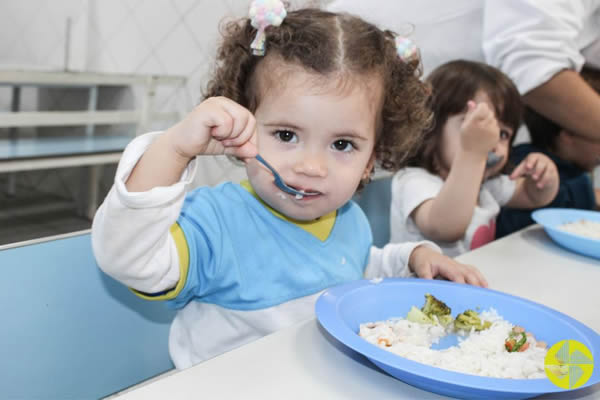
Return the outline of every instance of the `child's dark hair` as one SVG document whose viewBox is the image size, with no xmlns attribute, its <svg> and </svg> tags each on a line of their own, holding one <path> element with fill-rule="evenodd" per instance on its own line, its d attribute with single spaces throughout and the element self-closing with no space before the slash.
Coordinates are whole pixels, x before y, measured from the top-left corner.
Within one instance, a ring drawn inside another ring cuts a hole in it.
<svg viewBox="0 0 600 400">
<path fill-rule="evenodd" d="M 217 54 L 216 70 L 204 93 L 204 97 L 225 96 L 255 112 L 260 100 L 254 77 L 258 65 L 274 57 L 280 57 L 284 62 L 302 67 L 308 71 L 326 77 L 358 77 L 376 74 L 382 77 L 383 96 L 375 146 L 376 159 L 383 169 L 394 171 L 402 167 L 420 139 L 424 128 L 430 123 L 431 115 L 426 106 L 429 88 L 418 79 L 420 72 L 418 59 L 410 63 L 402 61 L 397 54 L 393 32 L 383 30 L 352 15 L 307 8 L 289 12 L 281 25 L 277 27 L 271 26 L 266 29 L 265 57 L 253 56 L 250 45 L 256 34 L 256 29 L 252 27 L 248 18 L 228 23 L 223 31 L 223 42 Z"/>
<path fill-rule="evenodd" d="M 543 150 L 550 151 L 556 151 L 556 140 L 563 129 L 561 126 L 537 112 L 530 107 L 526 107 L 524 115 L 524 121 L 530 135 L 531 144 Z M 581 72 L 582 77 L 596 92 L 600 93 L 600 71 L 584 68 Z"/>
<path fill-rule="evenodd" d="M 523 108 L 518 90 L 512 81 L 498 69 L 483 63 L 464 60 L 455 60 L 442 65 L 437 68 L 426 78 L 432 89 L 429 105 L 434 115 L 434 124 L 426 131 L 422 144 L 413 158 L 409 161 L 409 165 L 422 167 L 435 174 L 439 174 L 438 158 L 443 128 L 449 117 L 465 112 L 468 101 L 473 99 L 477 92 L 481 90 L 487 94 L 495 108 L 496 117 L 513 130 L 510 146 L 522 121 Z"/>
</svg>

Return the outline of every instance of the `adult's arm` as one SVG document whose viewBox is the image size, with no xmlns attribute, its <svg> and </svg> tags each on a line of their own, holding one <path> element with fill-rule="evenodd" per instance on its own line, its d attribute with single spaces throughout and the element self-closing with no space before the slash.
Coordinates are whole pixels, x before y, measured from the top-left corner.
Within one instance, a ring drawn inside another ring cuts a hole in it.
<svg viewBox="0 0 600 400">
<path fill-rule="evenodd" d="M 582 136 L 590 140 L 600 141 L 600 95 L 583 80 L 578 72 L 570 70 L 563 70 L 555 75 L 548 81 L 527 93 L 523 97 L 524 102 L 540 113 L 576 135 Z"/>
</svg>

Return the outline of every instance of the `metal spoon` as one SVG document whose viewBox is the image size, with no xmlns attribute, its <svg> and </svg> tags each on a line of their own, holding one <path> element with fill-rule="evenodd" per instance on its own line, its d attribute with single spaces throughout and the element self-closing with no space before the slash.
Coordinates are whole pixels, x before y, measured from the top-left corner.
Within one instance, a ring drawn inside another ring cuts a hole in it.
<svg viewBox="0 0 600 400">
<path fill-rule="evenodd" d="M 501 160 L 502 162 L 503 157 L 501 156 L 496 155 L 493 151 L 489 151 L 488 154 L 486 162 L 486 168 L 490 168 L 494 166 L 500 162 Z"/>
<path fill-rule="evenodd" d="M 289 194 L 295 195 L 299 200 L 305 196 L 312 196 L 320 194 L 316 192 L 310 192 L 300 191 L 293 188 L 285 184 L 285 183 L 281 177 L 272 166 L 259 155 L 257 154 L 255 158 L 272 172 L 275 181 L 275 185 L 281 190 Z"/>
</svg>

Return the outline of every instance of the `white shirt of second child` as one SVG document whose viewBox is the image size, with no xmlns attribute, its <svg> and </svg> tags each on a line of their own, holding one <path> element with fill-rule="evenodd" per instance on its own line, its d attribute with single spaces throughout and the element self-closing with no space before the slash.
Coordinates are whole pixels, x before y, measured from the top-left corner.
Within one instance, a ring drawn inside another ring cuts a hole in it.
<svg viewBox="0 0 600 400">
<path fill-rule="evenodd" d="M 400 170 L 392 179 L 392 197 L 390 215 L 391 243 L 410 241 L 431 240 L 423 235 L 415 223 L 410 214 L 425 201 L 436 197 L 442 188 L 444 181 L 438 176 L 433 174 L 422 168 L 411 167 Z M 517 184 L 506 175 L 499 175 L 485 181 L 482 185 L 474 212 L 465 234 L 460 240 L 453 242 L 436 242 L 446 256 L 454 257 L 484 245 L 495 239 L 495 221 L 501 206 L 505 205 L 512 197 Z M 441 225 L 445 221 L 440 221 Z"/>
</svg>

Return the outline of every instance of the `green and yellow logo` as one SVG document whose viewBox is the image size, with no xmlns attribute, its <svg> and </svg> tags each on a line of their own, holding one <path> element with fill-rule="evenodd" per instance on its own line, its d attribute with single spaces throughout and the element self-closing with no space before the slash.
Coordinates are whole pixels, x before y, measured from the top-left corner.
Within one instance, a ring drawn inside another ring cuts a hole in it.
<svg viewBox="0 0 600 400">
<path fill-rule="evenodd" d="M 548 351 L 545 358 L 545 372 L 549 379 L 556 385 L 565 389 L 573 389 L 581 386 L 587 382 L 592 374 L 594 365 L 593 361 L 593 357 L 589 349 L 583 343 L 573 340 L 563 340 L 553 345 Z"/>
</svg>

